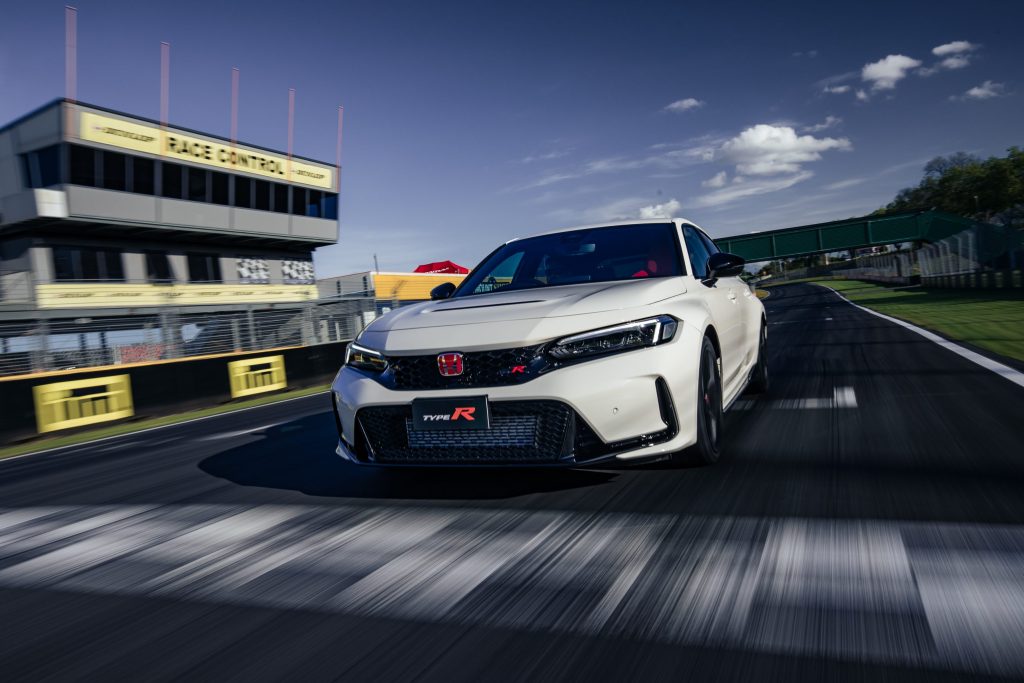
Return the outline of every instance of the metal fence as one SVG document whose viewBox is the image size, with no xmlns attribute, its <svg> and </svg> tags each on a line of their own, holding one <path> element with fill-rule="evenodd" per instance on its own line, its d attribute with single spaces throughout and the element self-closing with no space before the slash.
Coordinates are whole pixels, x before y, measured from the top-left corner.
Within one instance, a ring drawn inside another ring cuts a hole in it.
<svg viewBox="0 0 1024 683">
<path fill-rule="evenodd" d="M 859 256 L 853 259 L 836 263 L 802 268 L 791 268 L 773 276 L 772 280 L 787 280 L 826 276 L 873 281 L 889 284 L 921 284 L 927 286 L 948 287 L 1021 288 L 1024 265 L 1024 232 L 1019 228 L 987 224 L 972 227 L 945 239 L 910 250 Z"/>
<path fill-rule="evenodd" d="M 967 274 L 982 271 L 1013 271 L 1021 269 L 1024 264 L 1024 231 L 1003 226 L 987 226 L 983 228 L 972 228 L 935 243 L 923 247 L 917 251 L 917 261 L 921 277 L 932 277 Z"/>
<path fill-rule="evenodd" d="M 159 308 L 148 314 L 112 317 L 73 318 L 0 321 L 0 376 L 44 371 L 148 361 L 350 340 L 376 316 L 377 302 L 370 297 L 341 297 L 336 299 L 260 310 L 255 308 L 209 313 L 191 313 L 187 307 Z"/>
</svg>

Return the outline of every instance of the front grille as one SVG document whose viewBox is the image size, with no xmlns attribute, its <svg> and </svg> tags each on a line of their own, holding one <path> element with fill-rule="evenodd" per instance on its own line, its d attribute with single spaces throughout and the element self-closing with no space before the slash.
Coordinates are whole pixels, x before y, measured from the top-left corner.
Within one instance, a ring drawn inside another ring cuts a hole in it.
<svg viewBox="0 0 1024 683">
<path fill-rule="evenodd" d="M 411 429 L 412 415 L 410 405 L 361 408 L 356 417 L 368 450 L 364 455 L 376 462 L 391 464 L 484 464 L 495 463 L 552 464 L 572 456 L 575 431 L 575 412 L 559 401 L 504 401 L 490 403 L 491 430 L 415 431 Z"/>
<path fill-rule="evenodd" d="M 517 385 L 535 377 L 548 365 L 542 354 L 544 345 L 478 352 L 463 353 L 463 374 L 453 377 L 442 376 L 438 369 L 437 354 L 414 356 L 388 356 L 389 368 L 377 380 L 390 388 L 401 390 L 422 390 Z"/>
</svg>

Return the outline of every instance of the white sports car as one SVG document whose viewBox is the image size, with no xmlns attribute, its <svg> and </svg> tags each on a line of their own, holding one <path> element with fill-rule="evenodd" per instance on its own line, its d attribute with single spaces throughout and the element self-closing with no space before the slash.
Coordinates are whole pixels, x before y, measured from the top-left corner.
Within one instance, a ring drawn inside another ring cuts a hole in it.
<svg viewBox="0 0 1024 683">
<path fill-rule="evenodd" d="M 372 322 L 349 347 L 332 389 L 341 456 L 355 463 L 392 466 L 577 465 L 675 458 L 685 451 L 710 464 L 719 458 L 723 411 L 747 388 L 757 391 L 767 388 L 766 325 L 763 306 L 740 276 L 744 265 L 742 258 L 719 251 L 712 240 L 690 221 L 661 219 L 567 229 L 507 242 L 484 259 L 457 287 L 449 282 L 434 288 L 431 301 L 399 308 Z"/>
</svg>

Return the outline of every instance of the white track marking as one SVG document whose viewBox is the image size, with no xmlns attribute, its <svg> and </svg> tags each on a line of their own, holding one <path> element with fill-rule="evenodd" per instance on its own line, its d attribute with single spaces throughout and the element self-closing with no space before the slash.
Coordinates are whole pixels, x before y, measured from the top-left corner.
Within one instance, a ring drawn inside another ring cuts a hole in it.
<svg viewBox="0 0 1024 683">
<path fill-rule="evenodd" d="M 831 398 L 776 399 L 767 403 L 766 408 L 774 410 L 798 410 L 831 409 L 841 408 L 846 409 L 858 408 L 858 404 L 854 387 L 844 386 L 842 387 L 835 387 Z M 754 399 L 744 399 L 735 402 L 732 406 L 732 410 L 751 410 L 759 402 Z"/>
<path fill-rule="evenodd" d="M 242 436 L 253 434 L 253 433 L 263 431 L 286 424 L 285 422 L 278 422 L 245 429 L 218 433 L 201 437 L 197 440 L 216 440 L 230 438 L 236 438 Z"/>
<path fill-rule="evenodd" d="M 957 344 L 927 330 L 897 318 L 880 313 L 852 302 L 839 291 L 820 283 L 813 283 L 831 291 L 848 304 L 877 317 L 881 318 L 914 332 L 928 340 L 1024 388 L 1024 373 Z"/>
<path fill-rule="evenodd" d="M 1007 525 L 802 518 L 743 518 L 503 509 L 209 505 L 81 506 L 0 509 L 0 587 L 184 600 L 283 609 L 299 609 L 425 622 L 662 642 L 685 647 L 711 647 L 1014 677 L 1024 673 L 1024 527 Z"/>
<path fill-rule="evenodd" d="M 856 395 L 853 387 L 845 386 L 843 387 L 835 387 L 833 399 L 835 407 L 842 408 L 857 408 L 857 402 Z"/>
</svg>

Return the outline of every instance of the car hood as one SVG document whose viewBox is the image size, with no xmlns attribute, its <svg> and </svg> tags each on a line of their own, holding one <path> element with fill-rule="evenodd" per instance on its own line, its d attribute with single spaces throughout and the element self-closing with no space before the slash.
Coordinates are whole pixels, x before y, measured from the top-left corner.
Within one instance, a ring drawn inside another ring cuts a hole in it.
<svg viewBox="0 0 1024 683">
<path fill-rule="evenodd" d="M 429 351 L 435 348 L 484 348 L 533 343 L 598 324 L 622 322 L 622 312 L 628 309 L 640 309 L 683 294 L 687 291 L 681 277 L 555 286 L 471 296 L 412 305 L 395 310 L 373 322 L 360 337 L 361 343 L 385 351 Z"/>
</svg>

